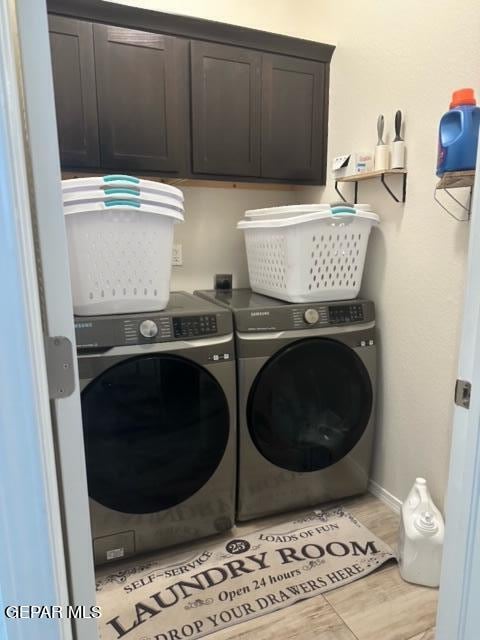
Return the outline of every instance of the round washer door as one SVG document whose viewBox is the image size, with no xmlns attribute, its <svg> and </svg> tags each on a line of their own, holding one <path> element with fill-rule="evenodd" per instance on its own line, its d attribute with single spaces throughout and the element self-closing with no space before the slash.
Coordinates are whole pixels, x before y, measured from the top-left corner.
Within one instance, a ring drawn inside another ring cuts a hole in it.
<svg viewBox="0 0 480 640">
<path fill-rule="evenodd" d="M 367 427 L 372 409 L 373 393 L 369 375 L 362 361 L 352 349 L 342 343 L 333 340 L 320 338 L 309 338 L 289 344 L 272 357 L 259 372 L 252 386 L 247 403 L 247 419 L 250 435 L 259 452 L 272 463 L 281 468 L 297 472 L 309 472 L 323 469 L 332 465 L 347 455 L 360 439 Z"/>
<path fill-rule="evenodd" d="M 187 359 L 167 354 L 156 354 L 131 358 L 109 368 L 91 382 L 82 392 L 82 410 L 89 494 L 91 498 L 108 508 L 126 513 L 141 514 L 157 512 L 177 505 L 191 496 L 205 484 L 216 470 L 224 454 L 229 436 L 229 411 L 226 397 L 220 385 L 206 369 Z"/>
</svg>

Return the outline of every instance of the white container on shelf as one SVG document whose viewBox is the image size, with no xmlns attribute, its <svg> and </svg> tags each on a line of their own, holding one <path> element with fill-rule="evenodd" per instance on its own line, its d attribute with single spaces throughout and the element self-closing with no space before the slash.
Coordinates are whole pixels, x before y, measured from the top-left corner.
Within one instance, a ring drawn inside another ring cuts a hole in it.
<svg viewBox="0 0 480 640">
<path fill-rule="evenodd" d="M 417 478 L 406 500 L 402 505 L 397 556 L 400 574 L 404 580 L 416 584 L 433 587 L 438 587 L 440 583 L 441 566 L 444 535 L 444 522 L 440 512 L 433 502 L 424 478 Z"/>
<path fill-rule="evenodd" d="M 82 178 L 75 178 L 62 181 L 62 190 L 63 194 L 82 191 L 89 191 L 99 189 L 124 188 L 152 193 L 165 196 L 179 200 L 183 203 L 184 200 L 182 191 L 174 186 L 150 180 L 141 179 L 134 176 L 119 174 L 101 176 L 94 176 Z"/>
<path fill-rule="evenodd" d="M 72 287 L 74 311 L 76 315 L 100 315 L 151 311 L 165 309 L 169 299 L 174 223 L 183 221 L 183 214 L 170 208 L 159 206 L 148 206 L 132 200 L 90 203 L 74 206 L 64 206 Z"/>
<path fill-rule="evenodd" d="M 347 206 L 334 206 L 316 205 L 316 211 L 311 204 L 307 211 L 298 206 L 283 207 L 279 215 L 268 216 L 263 209 L 261 216 L 255 217 L 251 211 L 248 218 L 239 222 L 237 227 L 244 231 L 251 289 L 256 292 L 290 302 L 302 302 L 329 301 L 356 298 L 360 289 L 369 236 L 372 225 L 378 224 L 380 218 L 374 213 Z"/>
<path fill-rule="evenodd" d="M 390 149 L 388 145 L 384 144 L 382 145 L 378 145 L 375 147 L 374 166 L 374 171 L 386 171 L 390 169 Z"/>
<path fill-rule="evenodd" d="M 373 170 L 373 154 L 366 152 L 353 152 L 353 153 L 341 155 L 333 159 L 332 168 L 334 180 L 360 173 L 368 172 Z"/>
</svg>

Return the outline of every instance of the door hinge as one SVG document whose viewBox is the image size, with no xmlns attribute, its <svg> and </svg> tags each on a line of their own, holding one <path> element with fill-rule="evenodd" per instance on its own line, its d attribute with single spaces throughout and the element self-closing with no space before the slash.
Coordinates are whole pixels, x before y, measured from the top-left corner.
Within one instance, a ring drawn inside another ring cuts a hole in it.
<svg viewBox="0 0 480 640">
<path fill-rule="evenodd" d="M 67 397 L 72 394 L 75 388 L 75 379 L 72 344 L 68 338 L 61 336 L 47 337 L 45 341 L 45 347 L 49 395 L 50 399 L 55 399 Z"/>
<path fill-rule="evenodd" d="M 457 379 L 455 387 L 455 403 L 460 406 L 468 410 L 470 406 L 471 388 L 471 383 L 463 380 Z"/>
</svg>

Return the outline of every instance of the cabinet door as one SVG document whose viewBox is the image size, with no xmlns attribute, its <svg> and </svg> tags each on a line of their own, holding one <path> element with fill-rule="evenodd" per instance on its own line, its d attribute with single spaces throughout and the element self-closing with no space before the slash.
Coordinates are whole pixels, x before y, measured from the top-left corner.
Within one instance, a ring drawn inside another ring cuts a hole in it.
<svg viewBox="0 0 480 640">
<path fill-rule="evenodd" d="M 95 24 L 94 29 L 95 52 L 102 167 L 138 170 L 174 172 L 181 171 L 186 160 L 186 108 L 185 75 L 187 63 L 187 42 L 173 37 L 105 25 Z"/>
<path fill-rule="evenodd" d="M 59 16 L 49 16 L 49 26 L 53 77 L 61 163 L 65 166 L 80 167 L 99 167 L 99 143 L 93 46 L 93 24 Z"/>
<path fill-rule="evenodd" d="M 280 179 L 324 181 L 324 161 L 326 142 L 326 126 L 324 122 L 325 104 L 325 64 L 279 55 L 264 54 L 263 58 L 262 89 L 262 177 Z"/>
<path fill-rule="evenodd" d="M 193 171 L 197 173 L 244 176 L 258 176 L 260 171 L 260 85 L 261 55 L 255 51 L 209 43 L 191 42 L 192 103 Z"/>
</svg>

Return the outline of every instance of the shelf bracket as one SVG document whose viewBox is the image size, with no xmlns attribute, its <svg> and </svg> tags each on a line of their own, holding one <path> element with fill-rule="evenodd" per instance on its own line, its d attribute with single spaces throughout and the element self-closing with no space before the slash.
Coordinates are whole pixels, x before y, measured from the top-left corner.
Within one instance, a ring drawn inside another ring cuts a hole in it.
<svg viewBox="0 0 480 640">
<path fill-rule="evenodd" d="M 385 177 L 389 172 L 383 173 L 377 172 L 370 176 L 366 177 L 380 177 L 383 186 L 393 199 L 397 202 L 405 203 L 406 199 L 406 190 L 407 176 L 406 172 L 402 173 L 403 178 L 401 199 L 397 196 L 386 182 Z M 352 175 L 348 180 L 335 180 L 335 190 L 342 200 L 344 202 L 348 202 L 338 187 L 338 182 L 350 182 L 354 184 L 354 198 L 353 203 L 358 204 L 358 184 L 360 180 L 354 180 Z M 362 175 L 361 181 L 365 179 Z"/>
<path fill-rule="evenodd" d="M 354 181 L 354 199 L 353 203 L 357 205 L 358 199 L 358 181 Z M 342 200 L 344 202 L 349 202 L 344 196 L 341 192 L 338 187 L 338 181 L 335 181 L 335 190 Z"/>
<path fill-rule="evenodd" d="M 388 185 L 385 180 L 385 175 L 383 172 L 381 175 L 381 181 L 384 187 L 390 195 L 396 202 L 400 202 L 405 203 L 406 199 L 406 190 L 407 174 L 404 172 L 403 176 L 402 195 L 400 199 L 396 196 Z"/>
</svg>

